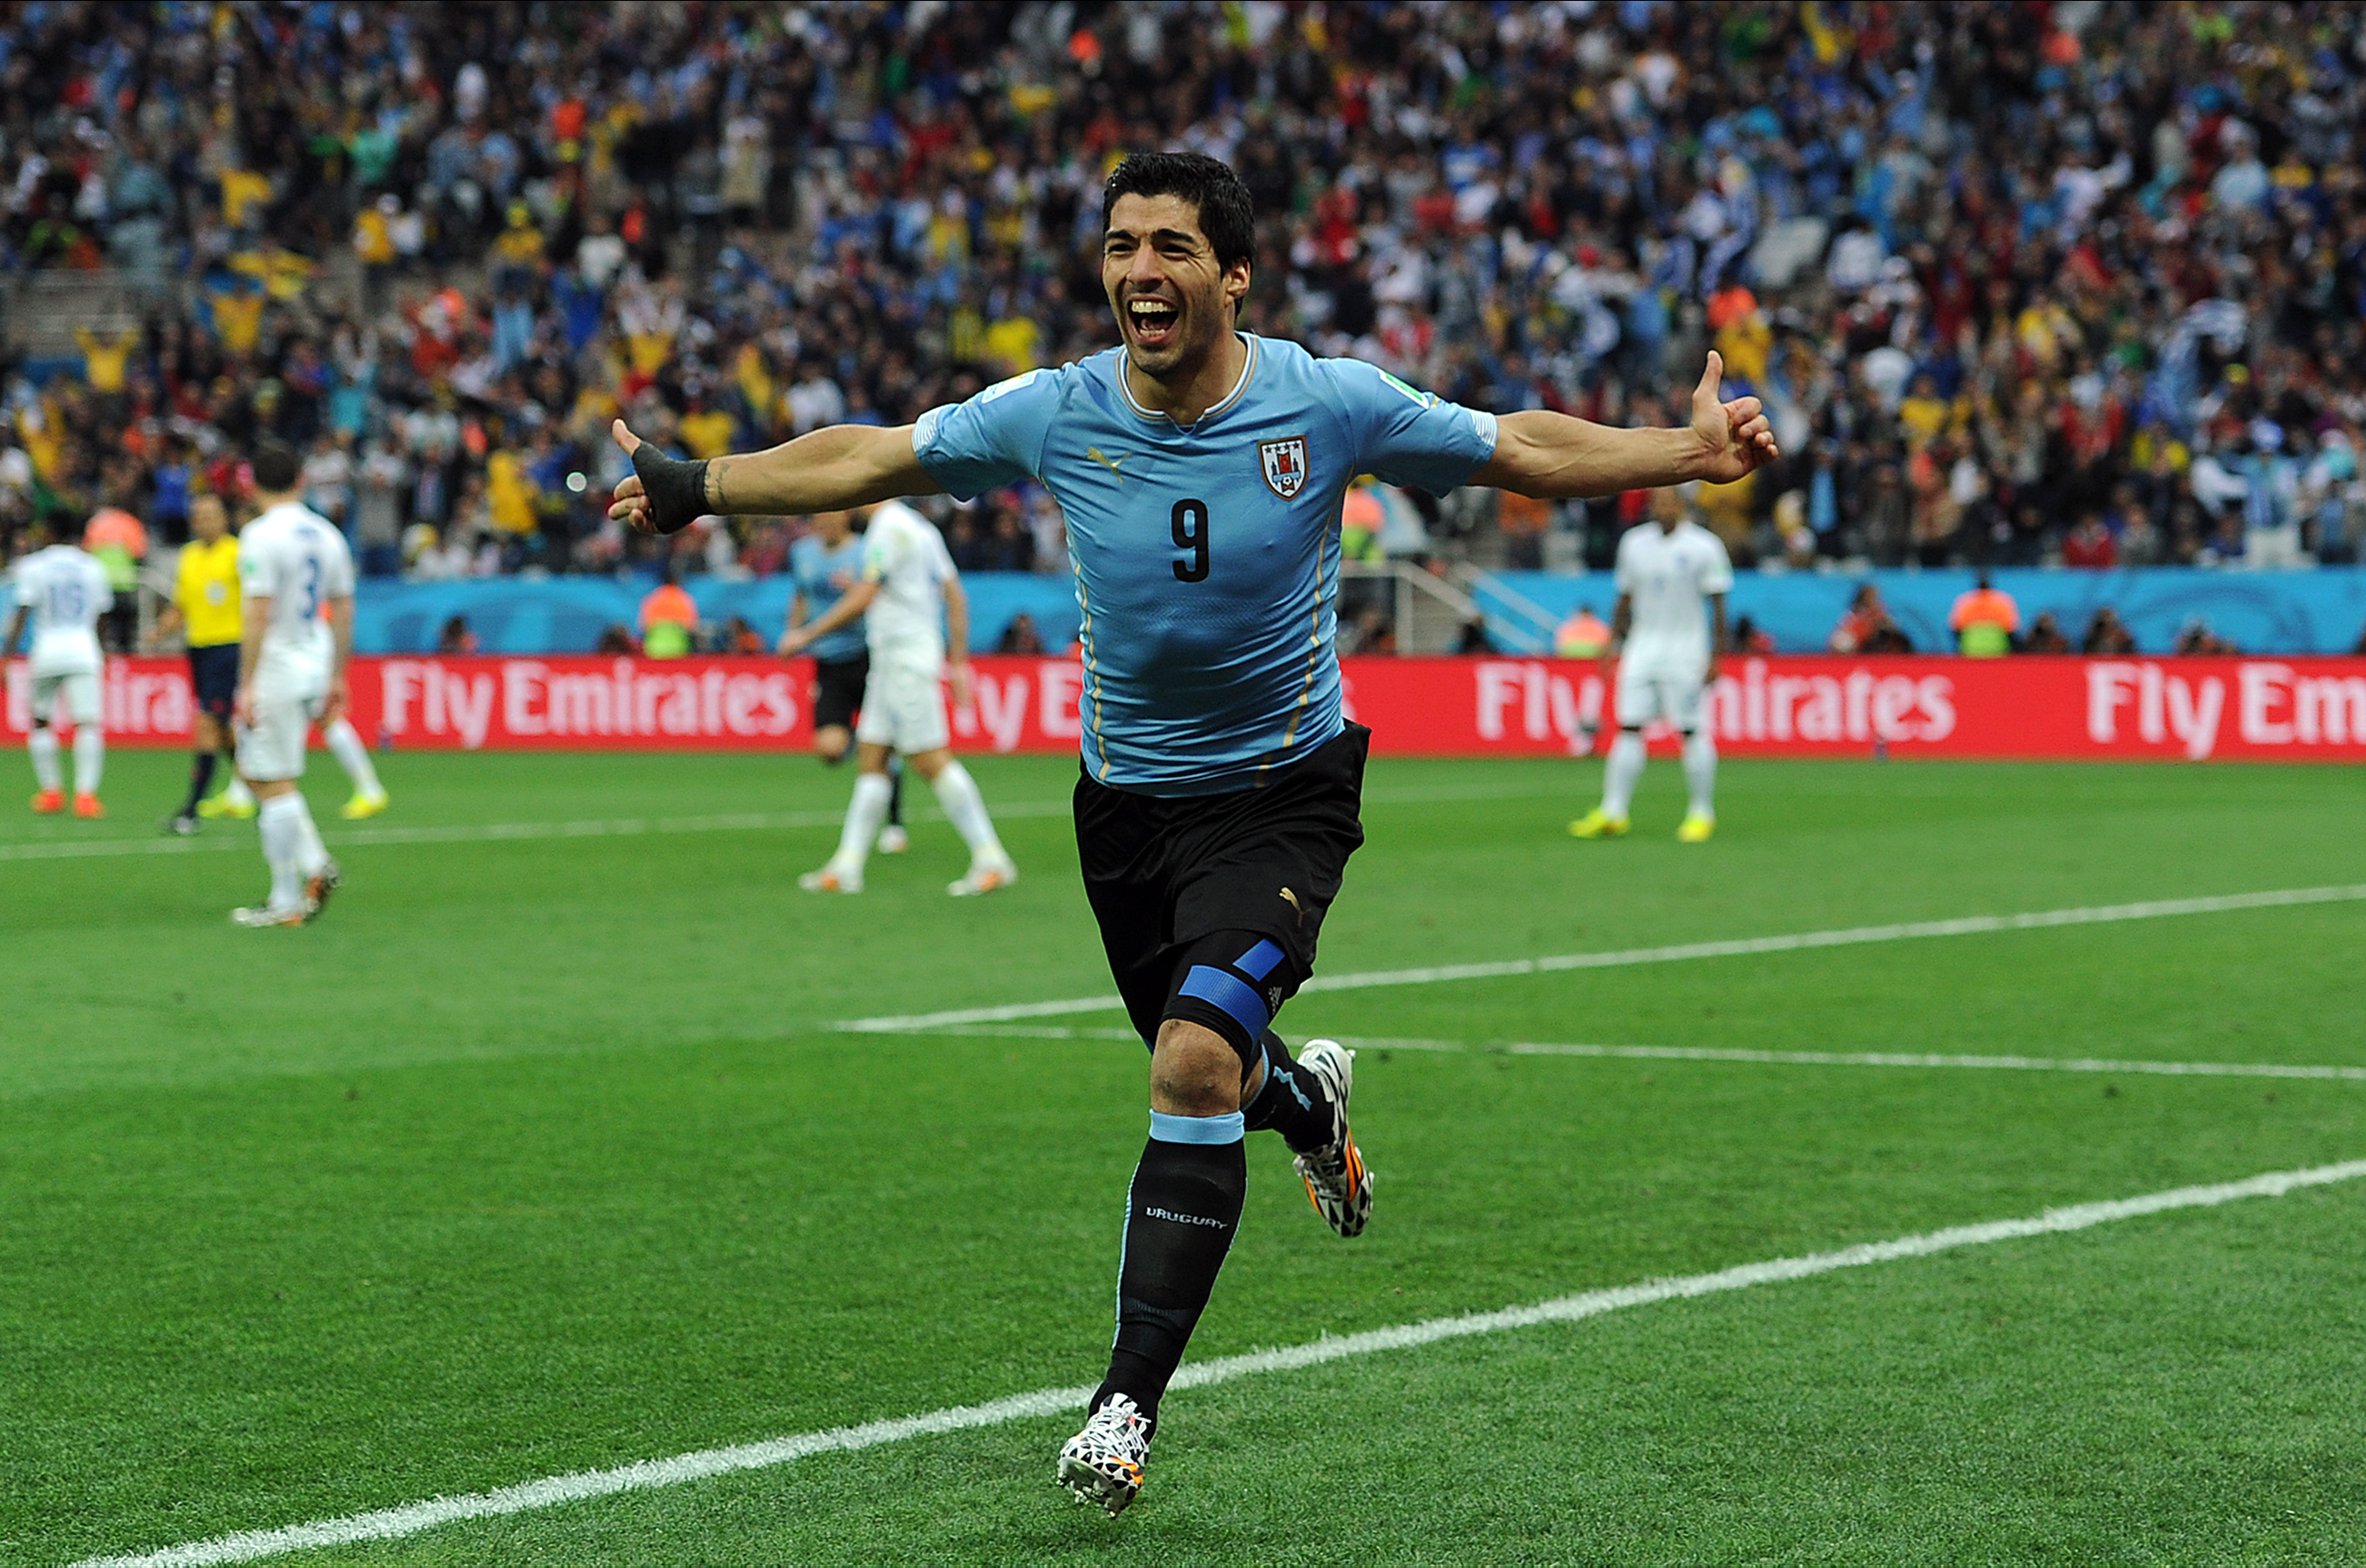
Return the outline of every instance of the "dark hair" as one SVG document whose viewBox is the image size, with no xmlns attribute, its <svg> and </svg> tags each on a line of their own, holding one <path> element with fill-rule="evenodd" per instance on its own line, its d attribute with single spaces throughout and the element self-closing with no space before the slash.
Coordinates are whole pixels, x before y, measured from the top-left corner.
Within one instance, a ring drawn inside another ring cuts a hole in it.
<svg viewBox="0 0 2366 1568">
<path fill-rule="evenodd" d="M 300 464 L 295 449 L 286 441 L 268 437 L 257 445 L 252 458 L 252 469 L 255 487 L 262 491 L 282 492 L 295 489 L 299 477 Z"/>
<path fill-rule="evenodd" d="M 1123 195 L 1172 195 L 1195 204 L 1200 228 L 1222 269 L 1254 256 L 1255 220 L 1250 191 L 1231 167 L 1216 159 L 1196 152 L 1131 153 L 1121 160 L 1105 183 L 1101 222 L 1106 231 L 1115 201 Z"/>
</svg>

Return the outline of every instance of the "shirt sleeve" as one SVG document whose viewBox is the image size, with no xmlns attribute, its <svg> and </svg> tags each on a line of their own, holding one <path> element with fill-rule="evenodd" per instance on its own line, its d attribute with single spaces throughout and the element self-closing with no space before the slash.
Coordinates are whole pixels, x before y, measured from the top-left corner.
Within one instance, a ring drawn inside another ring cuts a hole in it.
<svg viewBox="0 0 2366 1568">
<path fill-rule="evenodd" d="M 251 547 L 245 537 L 241 538 L 237 557 L 237 567 L 242 592 L 249 598 L 269 598 L 276 595 L 276 574 L 265 545 L 259 542 Z"/>
<path fill-rule="evenodd" d="M 32 607 L 39 596 L 39 588 L 35 580 L 37 573 L 28 569 L 21 569 L 14 574 L 11 583 L 10 602 L 21 607 Z"/>
<path fill-rule="evenodd" d="M 1495 415 L 1439 400 L 1365 362 L 1346 359 L 1317 360 L 1338 391 L 1356 448 L 1355 472 L 1371 472 L 1387 482 L 1439 496 L 1465 483 L 1472 472 L 1493 456 L 1498 434 Z"/>
<path fill-rule="evenodd" d="M 994 385 L 965 401 L 928 411 L 914 423 L 914 454 L 924 468 L 948 492 L 965 502 L 993 489 L 1037 476 L 1051 423 L 1061 400 L 1061 372 L 1038 368 Z"/>
<path fill-rule="evenodd" d="M 113 588 L 103 569 L 94 562 L 86 574 L 92 590 L 92 601 L 101 614 L 114 608 L 116 597 Z"/>
<path fill-rule="evenodd" d="M 339 534 L 332 528 L 328 533 L 333 547 L 330 552 L 321 587 L 321 600 L 353 596 L 355 592 L 355 574 L 351 552 Z"/>
<path fill-rule="evenodd" d="M 862 580 L 873 582 L 882 582 L 907 556 L 915 542 L 907 529 L 875 519 L 866 536 L 862 566 Z"/>
<path fill-rule="evenodd" d="M 1697 592 L 1705 596 L 1729 593 L 1733 586 L 1733 577 L 1729 556 L 1722 540 L 1712 534 L 1708 536 L 1697 583 Z"/>
<path fill-rule="evenodd" d="M 1632 592 L 1636 584 L 1628 541 L 1635 536 L 1638 528 L 1646 525 L 1639 524 L 1621 534 L 1615 558 L 1614 585 L 1619 593 L 1623 594 Z"/>
</svg>

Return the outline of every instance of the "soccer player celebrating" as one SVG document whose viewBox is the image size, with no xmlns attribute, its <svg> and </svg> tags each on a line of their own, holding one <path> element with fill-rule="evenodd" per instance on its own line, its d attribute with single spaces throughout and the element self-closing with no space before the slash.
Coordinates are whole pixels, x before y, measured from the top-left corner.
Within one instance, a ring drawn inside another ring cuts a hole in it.
<svg viewBox="0 0 2366 1568">
<path fill-rule="evenodd" d="M 862 890 L 864 859 L 894 799 L 889 766 L 898 753 L 930 783 L 943 809 L 972 852 L 972 866 L 947 889 L 955 897 L 977 896 L 1008 886 L 1017 878 L 1015 866 L 998 840 L 975 782 L 952 755 L 941 682 L 950 675 L 958 703 L 971 703 L 966 596 L 939 533 L 924 517 L 897 502 L 873 508 L 864 535 L 861 579 L 825 613 L 783 635 L 779 652 L 793 656 L 861 619 L 868 644 L 868 672 L 856 732 L 859 771 L 838 851 L 823 867 L 798 879 L 807 891 L 854 893 Z"/>
<path fill-rule="evenodd" d="M 33 630 L 30 652 L 33 710 L 28 745 L 38 786 L 30 807 L 38 814 L 55 814 L 65 808 L 58 741 L 51 723 L 62 691 L 74 728 L 73 811 L 77 818 L 98 818 L 106 815 L 97 795 L 103 770 L 104 740 L 100 683 L 103 657 L 96 629 L 100 617 L 112 607 L 114 596 L 104 566 L 73 544 L 56 541 L 46 523 L 37 519 L 27 530 L 28 551 L 16 570 L 16 611 L 0 649 L 0 659 L 12 658 L 29 618 Z"/>
<path fill-rule="evenodd" d="M 243 595 L 239 687 L 234 705 L 239 770 L 258 799 L 258 828 L 273 882 L 265 905 L 234 909 L 231 919 L 249 928 L 293 926 L 316 919 L 342 875 L 324 848 L 300 788 L 309 728 L 315 720 L 332 725 L 345 705 L 355 580 L 350 553 L 337 527 L 299 502 L 300 471 L 296 451 L 283 441 L 261 442 L 252 461 L 257 499 L 263 509 L 238 536 L 238 564 Z"/>
<path fill-rule="evenodd" d="M 217 753 L 231 753 L 231 718 L 237 688 L 242 632 L 237 541 L 230 535 L 228 511 L 220 496 L 206 492 L 191 498 L 189 513 L 192 539 L 179 553 L 174 598 L 159 617 L 150 639 L 152 645 L 185 630 L 195 705 L 192 720 L 193 756 L 188 796 L 168 825 L 170 832 L 195 834 L 217 768 Z M 227 814 L 228 808 L 217 807 L 212 814 Z"/>
<path fill-rule="evenodd" d="M 826 764 L 838 764 L 853 749 L 853 722 L 863 703 L 870 661 L 864 630 L 850 623 L 812 639 L 804 649 L 815 659 L 814 751 Z M 793 631 L 828 613 L 862 576 L 863 541 L 853 530 L 853 513 L 835 510 L 813 517 L 814 531 L 797 539 L 790 549 L 789 567 L 794 584 L 787 631 Z M 889 764 L 890 792 L 884 825 L 876 842 L 881 852 L 901 852 L 908 844 L 901 810 L 903 777 L 899 759 L 891 754 Z"/>
<path fill-rule="evenodd" d="M 1627 833 L 1630 801 L 1647 761 L 1642 728 L 1654 718 L 1665 719 L 1682 737 L 1682 764 L 1691 799 L 1677 838 L 1687 844 L 1706 841 L 1714 830 L 1715 743 L 1704 712 L 1706 689 L 1716 677 L 1717 651 L 1727 639 L 1725 597 L 1734 582 L 1728 551 L 1717 536 L 1690 520 L 1687 496 L 1676 489 L 1662 489 L 1651 497 L 1652 523 L 1630 528 L 1619 540 L 1615 574 L 1619 594 L 1604 664 L 1617 660 L 1615 702 L 1619 732 L 1606 761 L 1602 805 L 1569 828 L 1580 839 L 1613 837 Z"/>
<path fill-rule="evenodd" d="M 1254 224 L 1248 190 L 1227 166 L 1197 153 L 1128 156 L 1105 183 L 1103 277 L 1122 344 L 1059 369 L 1031 371 L 901 428 L 827 427 L 765 452 L 693 463 L 668 459 L 616 427 L 637 469 L 618 486 L 611 515 L 668 533 L 706 512 L 806 513 L 946 490 L 967 497 L 1032 475 L 1065 513 L 1082 619 L 1082 771 L 1074 810 L 1085 886 L 1132 1021 L 1150 1049 L 1150 1134 L 1129 1189 L 1114 1348 L 1084 1428 L 1062 1449 L 1059 1479 L 1115 1514 L 1136 1496 L 1163 1395 L 1231 1245 L 1245 1193 L 1245 1132 L 1271 1127 L 1291 1147 L 1315 1208 L 1338 1235 L 1358 1235 L 1369 1217 L 1371 1186 L 1349 1129 L 1350 1054 L 1318 1040 L 1296 1060 L 1268 1025 L 1313 971 L 1321 924 L 1362 835 L 1358 813 L 1369 731 L 1344 719 L 1335 640 L 1342 495 L 1359 473 L 1439 494 L 1470 481 L 1552 499 L 1741 476 L 1775 455 L 1756 399 L 1720 404 L 1712 354 L 1685 429 L 1612 430 L 1545 410 L 1496 416 L 1443 402 L 1371 367 L 1239 332 L 1236 312 L 1251 283 Z"/>
</svg>

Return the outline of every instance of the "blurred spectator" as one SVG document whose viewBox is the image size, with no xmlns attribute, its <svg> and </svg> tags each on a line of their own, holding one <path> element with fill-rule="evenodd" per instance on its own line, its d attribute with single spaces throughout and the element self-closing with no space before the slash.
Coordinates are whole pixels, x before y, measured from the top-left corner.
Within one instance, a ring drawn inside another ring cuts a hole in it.
<svg viewBox="0 0 2366 1568">
<path fill-rule="evenodd" d="M 1733 652 L 1746 656 L 1766 656 L 1778 651 L 1774 639 L 1747 614 L 1738 616 L 1732 625 L 1729 634 Z"/>
<path fill-rule="evenodd" d="M 2027 654 L 2068 654 L 2071 650 L 2067 638 L 2061 630 L 2054 613 L 2048 611 L 2038 614 L 2017 651 Z"/>
<path fill-rule="evenodd" d="M 1554 651 L 1560 658 L 1588 660 L 1599 659 L 1607 649 L 1611 639 L 1611 627 L 1594 613 L 1591 604 L 1580 604 L 1572 614 L 1556 627 L 1554 635 Z"/>
<path fill-rule="evenodd" d="M 685 656 L 691 649 L 699 617 L 695 603 L 680 585 L 674 571 L 669 568 L 663 582 L 646 596 L 639 607 L 637 621 L 642 650 L 649 658 L 671 659 Z"/>
<path fill-rule="evenodd" d="M 148 553 L 148 533 L 136 516 L 119 506 L 103 506 L 90 519 L 83 533 L 82 548 L 96 559 L 104 570 L 114 595 L 113 605 L 100 620 L 105 645 L 111 652 L 130 653 L 138 637 L 139 607 L 137 592 L 141 567 Z"/>
<path fill-rule="evenodd" d="M 1959 653 L 1972 657 L 1999 657 L 2011 650 L 2011 639 L 2021 625 L 2017 606 L 2010 595 L 1992 587 L 1988 572 L 1977 573 L 1975 588 L 1959 596 L 1950 610 L 1949 628 L 1957 634 Z"/>
<path fill-rule="evenodd" d="M 2117 543 L 2104 524 L 2100 513 L 2089 511 L 2064 539 L 2062 547 L 2062 562 L 2067 567 L 2088 569 L 2106 569 L 2115 566 L 2117 559 Z"/>
<path fill-rule="evenodd" d="M 1466 619 L 1461 626 L 1454 651 L 1457 655 L 1472 656 L 1488 656 L 1495 652 L 1483 615 L 1475 615 Z"/>
<path fill-rule="evenodd" d="M 464 616 L 455 614 L 445 621 L 439 633 L 435 650 L 439 655 L 451 656 L 473 655 L 479 651 L 479 641 Z"/>
<path fill-rule="evenodd" d="M 2196 616 L 2190 619 L 2178 634 L 2171 652 L 2181 655 L 2201 655 L 2222 656 L 2237 654 L 2239 650 L 2235 644 L 2214 634 L 2203 617 Z"/>
<path fill-rule="evenodd" d="M 629 627 L 620 625 L 612 625 L 603 628 L 594 644 L 593 654 L 603 656 L 631 655 L 640 651 Z"/>
<path fill-rule="evenodd" d="M 997 643 L 997 651 L 1003 654 L 1020 655 L 1040 655 L 1045 652 L 1044 645 L 1031 614 L 1023 610 L 1016 614 L 1006 626 Z"/>
<path fill-rule="evenodd" d="M 1828 642 L 1829 650 L 1837 653 L 1887 653 L 1911 652 L 1913 648 L 1883 602 L 1876 586 L 1867 581 L 1859 585 L 1850 607 L 1838 623 Z"/>
<path fill-rule="evenodd" d="M 716 651 L 732 655 L 763 655 L 769 651 L 761 637 L 743 616 L 735 614 L 727 620 Z"/>
<path fill-rule="evenodd" d="M 2079 651 L 2087 655 L 2117 656 L 2132 655 L 2137 651 L 2132 633 L 2112 607 L 2105 604 L 2097 609 L 2081 641 Z"/>
</svg>

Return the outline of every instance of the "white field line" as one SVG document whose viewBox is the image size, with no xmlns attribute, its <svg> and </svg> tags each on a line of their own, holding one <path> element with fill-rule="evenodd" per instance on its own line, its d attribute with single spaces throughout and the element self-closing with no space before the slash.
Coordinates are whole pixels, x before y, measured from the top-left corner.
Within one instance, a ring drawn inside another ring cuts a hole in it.
<svg viewBox="0 0 2366 1568">
<path fill-rule="evenodd" d="M 1630 1307 L 1724 1292 L 2010 1240 L 2071 1232 L 2168 1211 L 2207 1207 L 2366 1178 L 2366 1159 L 2051 1210 L 2033 1217 L 1952 1227 L 1820 1253 L 1748 1263 L 1722 1270 L 1578 1293 L 1524 1307 L 1435 1319 L 1185 1365 L 1173 1381 L 1173 1388 L 1201 1388 L 1250 1375 L 1294 1370 L 1370 1354 L 1592 1317 Z M 823 1453 L 857 1451 L 925 1436 L 987 1427 L 1077 1411 L 1092 1389 L 1082 1385 L 1038 1390 L 977 1404 L 554 1477 L 484 1493 L 433 1498 L 398 1507 L 177 1545 L 148 1553 L 84 1560 L 73 1568 L 187 1568 L 249 1562 L 301 1551 L 410 1535 L 459 1520 L 517 1514 L 583 1500 L 777 1466 Z"/>
<path fill-rule="evenodd" d="M 842 809 L 772 813 L 408 827 L 394 825 L 325 830 L 323 840 L 332 846 L 408 845 L 839 828 L 844 819 Z M 252 836 L 216 829 L 194 838 L 162 837 L 64 840 L 0 843 L 0 863 L 201 853 L 234 850 L 254 852 Z M 1364 797 L 1367 804 L 1394 805 L 1522 798 L 1563 793 L 1540 787 L 1438 786 L 1370 791 Z M 1003 819 L 1055 818 L 1070 816 L 1073 803 L 1065 800 L 992 802 L 989 814 Z M 942 813 L 930 805 L 916 803 L 907 808 L 914 820 L 942 821 Z"/>
<path fill-rule="evenodd" d="M 1594 953 L 1315 976 L 1301 987 L 1301 995 L 1779 953 L 1930 938 L 1950 937 L 2296 906 L 2366 900 L 2366 884 L 2270 890 L 2259 892 L 1831 930 Z M 1123 1005 L 1113 994 L 846 1021 L 835 1027 L 854 1032 L 910 1032 L 960 1024 L 991 1023 L 1114 1010 Z"/>
<path fill-rule="evenodd" d="M 2036 1071 L 2153 1076 L 2366 1081 L 2366 1066 L 2082 1058 L 1925 1053 L 1838 1053 L 1531 1042 L 1469 1042 L 1439 1039 L 1334 1035 L 1326 1037 L 1358 1049 L 1393 1049 L 1442 1054 L 1479 1054 L 1847 1067 Z M 958 1036 L 1137 1041 L 1132 1030 L 1011 1024 L 949 1025 L 939 1032 Z"/>
</svg>

